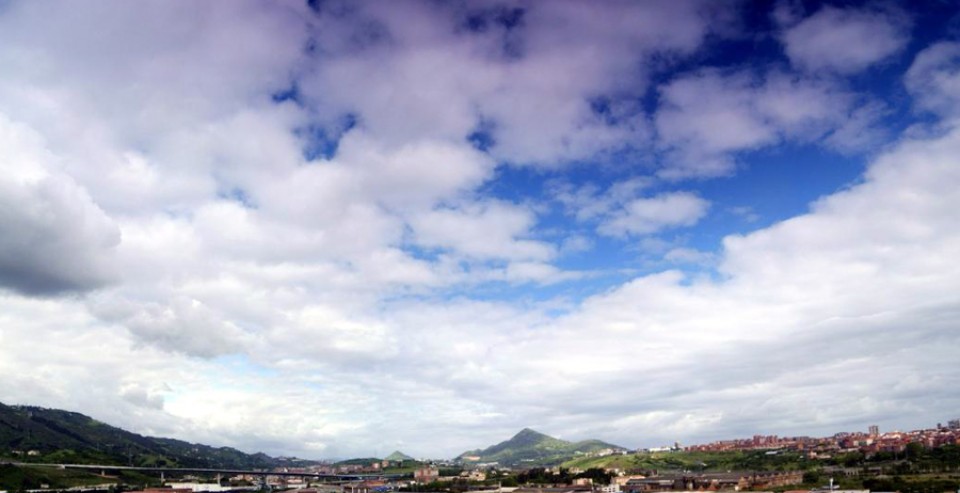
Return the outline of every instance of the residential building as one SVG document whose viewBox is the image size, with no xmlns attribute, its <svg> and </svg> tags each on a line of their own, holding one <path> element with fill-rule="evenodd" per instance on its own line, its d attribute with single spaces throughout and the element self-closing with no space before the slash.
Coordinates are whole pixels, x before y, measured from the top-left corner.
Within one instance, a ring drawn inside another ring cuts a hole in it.
<svg viewBox="0 0 960 493">
<path fill-rule="evenodd" d="M 418 483 L 427 483 L 435 481 L 439 478 L 439 471 L 436 467 L 430 466 L 419 468 L 414 471 L 414 480 Z"/>
</svg>

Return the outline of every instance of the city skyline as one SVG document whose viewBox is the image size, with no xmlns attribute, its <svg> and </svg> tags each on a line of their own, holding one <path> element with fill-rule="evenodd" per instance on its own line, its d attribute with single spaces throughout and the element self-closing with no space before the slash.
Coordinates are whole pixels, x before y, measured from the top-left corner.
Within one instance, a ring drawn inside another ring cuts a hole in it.
<svg viewBox="0 0 960 493">
<path fill-rule="evenodd" d="M 593 438 L 644 447 L 764 434 L 816 436 L 865 425 L 914 429 L 953 418 L 960 405 L 960 264 L 960 7 L 949 1 L 523 1 L 192 1 L 0 2 L 0 401 L 74 410 L 137 433 L 300 457 L 358 457 L 398 448 L 418 457 L 447 457 L 528 426 L 561 439 Z"/>
</svg>

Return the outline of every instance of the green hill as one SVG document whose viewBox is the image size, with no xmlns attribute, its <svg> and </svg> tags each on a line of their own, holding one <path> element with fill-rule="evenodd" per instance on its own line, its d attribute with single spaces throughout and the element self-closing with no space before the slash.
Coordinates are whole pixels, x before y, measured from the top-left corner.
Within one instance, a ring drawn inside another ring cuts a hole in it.
<svg viewBox="0 0 960 493">
<path fill-rule="evenodd" d="M 412 461 L 416 460 L 413 457 L 409 456 L 398 450 L 385 457 L 385 460 L 396 462 L 405 461 Z"/>
<path fill-rule="evenodd" d="M 214 447 L 165 438 L 147 437 L 102 423 L 82 414 L 67 411 L 28 406 L 8 406 L 0 403 L 0 457 L 27 462 L 78 463 L 95 463 L 142 466 L 263 469 L 282 464 L 289 464 L 289 460 L 275 459 L 264 454 L 248 454 L 229 447 Z"/>
<path fill-rule="evenodd" d="M 502 465 L 514 466 L 523 465 L 554 465 L 577 457 L 590 455 L 606 449 L 616 450 L 625 450 L 621 447 L 597 440 L 587 440 L 579 442 L 571 442 L 558 439 L 526 428 L 510 439 L 482 450 L 476 450 L 465 452 L 458 457 L 459 460 L 471 462 L 496 462 Z"/>
<path fill-rule="evenodd" d="M 803 470 L 817 463 L 804 459 L 800 452 L 784 451 L 770 455 L 767 450 L 757 450 L 753 451 L 731 451 L 715 452 L 687 451 L 665 452 L 643 452 L 627 455 L 618 455 L 602 457 L 583 457 L 564 462 L 563 467 L 583 469 L 596 468 L 617 468 L 628 471 L 638 471 L 655 470 L 663 472 L 676 471 L 707 471 L 711 472 L 738 471 Z"/>
<path fill-rule="evenodd" d="M 348 465 L 357 465 L 364 466 L 372 464 L 376 462 L 380 462 L 381 459 L 374 457 L 366 457 L 364 458 L 354 458 L 338 461 L 334 463 L 335 466 Z"/>
</svg>

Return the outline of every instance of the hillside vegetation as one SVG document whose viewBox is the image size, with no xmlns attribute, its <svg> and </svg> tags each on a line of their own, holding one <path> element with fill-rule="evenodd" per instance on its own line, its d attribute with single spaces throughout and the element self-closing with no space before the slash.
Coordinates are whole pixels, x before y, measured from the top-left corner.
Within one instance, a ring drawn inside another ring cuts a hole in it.
<svg viewBox="0 0 960 493">
<path fill-rule="evenodd" d="M 464 452 L 457 458 L 466 461 L 470 457 L 476 458 L 472 462 L 496 462 L 501 465 L 516 466 L 553 465 L 558 464 L 576 457 L 590 454 L 606 449 L 622 450 L 622 447 L 596 440 L 588 440 L 577 442 L 570 442 L 552 437 L 527 428 L 508 440 L 484 449 Z"/>
<path fill-rule="evenodd" d="M 265 469 L 285 462 L 262 454 L 247 454 L 229 447 L 214 447 L 166 438 L 147 437 L 105 424 L 79 413 L 28 406 L 8 406 L 0 403 L 0 457 L 21 462 L 74 463 L 174 467 Z"/>
<path fill-rule="evenodd" d="M 414 458 L 398 450 L 385 457 L 385 460 L 396 462 L 407 461 L 414 461 Z"/>
<path fill-rule="evenodd" d="M 562 463 L 563 467 L 584 469 L 597 468 L 615 468 L 627 471 L 708 471 L 713 472 L 733 470 L 804 470 L 816 464 L 796 452 L 782 452 L 775 454 L 767 454 L 765 450 L 755 451 L 706 452 L 657 452 L 651 453 L 643 452 L 627 455 L 616 455 L 601 457 L 576 458 Z"/>
</svg>

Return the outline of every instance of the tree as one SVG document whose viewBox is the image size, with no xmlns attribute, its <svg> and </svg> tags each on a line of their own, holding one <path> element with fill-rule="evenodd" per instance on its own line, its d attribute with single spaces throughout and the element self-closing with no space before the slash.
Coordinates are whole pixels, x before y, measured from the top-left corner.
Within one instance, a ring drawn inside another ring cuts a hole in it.
<svg viewBox="0 0 960 493">
<path fill-rule="evenodd" d="M 844 455 L 843 460 L 843 465 L 847 467 L 854 467 L 860 465 L 862 462 L 864 457 L 861 452 L 857 451 L 858 452 L 851 452 Z"/>
<path fill-rule="evenodd" d="M 925 453 L 924 447 L 921 443 L 917 442 L 912 442 L 906 445 L 906 456 L 909 460 L 914 461 L 920 459 Z"/>
<path fill-rule="evenodd" d="M 803 474 L 803 483 L 808 484 L 818 484 L 821 480 L 821 473 L 818 471 L 808 471 Z"/>
<path fill-rule="evenodd" d="M 604 485 L 609 484 L 614 474 L 609 473 L 601 468 L 590 468 L 585 471 L 577 475 L 576 478 L 588 478 L 592 480 L 593 484 Z"/>
</svg>

